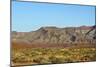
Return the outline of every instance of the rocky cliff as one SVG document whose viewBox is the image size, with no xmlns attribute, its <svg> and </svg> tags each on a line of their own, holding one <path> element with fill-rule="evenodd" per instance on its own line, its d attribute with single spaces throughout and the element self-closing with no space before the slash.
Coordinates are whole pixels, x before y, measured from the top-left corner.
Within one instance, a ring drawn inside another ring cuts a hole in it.
<svg viewBox="0 0 100 67">
<path fill-rule="evenodd" d="M 64 28 L 50 27 L 42 27 L 39 29 L 35 31 L 27 32 L 17 32 L 13 31 L 12 34 L 12 41 L 15 42 L 25 43 L 32 44 L 36 43 L 41 44 L 41 43 L 44 44 L 68 44 L 83 43 L 95 43 L 96 39 L 96 31 L 95 26 L 82 26 L 80 27 L 68 27 Z"/>
</svg>

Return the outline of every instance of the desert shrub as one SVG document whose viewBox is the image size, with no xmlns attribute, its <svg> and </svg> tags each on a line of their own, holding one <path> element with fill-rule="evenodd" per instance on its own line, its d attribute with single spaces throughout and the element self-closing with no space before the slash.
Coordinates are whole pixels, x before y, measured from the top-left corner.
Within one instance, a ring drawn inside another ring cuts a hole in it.
<svg viewBox="0 0 100 67">
<path fill-rule="evenodd" d="M 55 63 L 63 63 L 67 62 L 68 63 L 75 62 L 90 61 L 95 61 L 96 59 L 96 49 L 94 48 L 27 48 L 23 49 L 13 49 L 12 53 L 12 57 L 11 58 L 13 59 L 11 59 L 13 63 L 13 64 L 20 63 L 24 63 L 27 64 L 25 63 L 40 64 Z"/>
<path fill-rule="evenodd" d="M 65 61 L 65 57 L 61 56 L 62 57 L 58 56 L 59 57 L 55 56 L 50 56 L 49 59 L 50 62 L 53 63 L 64 63 Z"/>
</svg>

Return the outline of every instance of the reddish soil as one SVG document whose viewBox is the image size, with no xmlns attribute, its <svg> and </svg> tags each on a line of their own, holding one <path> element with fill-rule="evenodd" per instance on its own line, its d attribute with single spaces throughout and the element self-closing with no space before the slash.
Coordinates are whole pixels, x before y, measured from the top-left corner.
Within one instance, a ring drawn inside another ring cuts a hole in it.
<svg viewBox="0 0 100 67">
<path fill-rule="evenodd" d="M 32 44 L 26 43 L 12 42 L 12 46 L 11 44 L 12 48 L 64 48 L 75 47 L 79 48 L 84 47 L 96 47 L 95 43 L 93 44 L 86 43 L 76 44 L 50 44 L 36 43 L 33 44 L 32 42 Z"/>
</svg>

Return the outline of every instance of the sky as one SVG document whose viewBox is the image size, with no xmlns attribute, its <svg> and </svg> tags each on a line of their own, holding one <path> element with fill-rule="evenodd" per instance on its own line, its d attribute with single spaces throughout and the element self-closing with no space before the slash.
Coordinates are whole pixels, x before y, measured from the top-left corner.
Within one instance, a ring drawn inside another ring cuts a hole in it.
<svg viewBox="0 0 100 67">
<path fill-rule="evenodd" d="M 56 4 L 44 3 L 28 2 L 24 2 L 12 1 L 12 31 L 24 32 L 33 31 L 38 29 L 42 27 L 52 26 L 61 27 L 59 28 L 68 27 L 76 27 L 85 25 L 86 26 L 90 26 L 95 25 L 95 6 L 86 6 L 80 5 L 64 4 Z"/>
</svg>

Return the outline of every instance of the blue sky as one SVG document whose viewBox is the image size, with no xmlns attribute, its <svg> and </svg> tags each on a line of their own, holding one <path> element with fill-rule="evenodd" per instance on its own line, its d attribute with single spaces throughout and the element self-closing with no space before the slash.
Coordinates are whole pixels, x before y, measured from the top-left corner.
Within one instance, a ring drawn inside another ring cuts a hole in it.
<svg viewBox="0 0 100 67">
<path fill-rule="evenodd" d="M 41 3 L 25 2 L 19 2 L 13 1 L 12 4 L 12 30 L 15 31 L 24 32 L 29 31 L 33 31 L 39 29 L 40 27 L 53 26 L 60 27 L 60 28 L 72 26 L 73 27 L 86 25 L 87 26 L 95 25 L 95 6 L 87 6 L 73 5 L 65 4 L 67 5 L 61 4 L 55 4 Z"/>
</svg>

